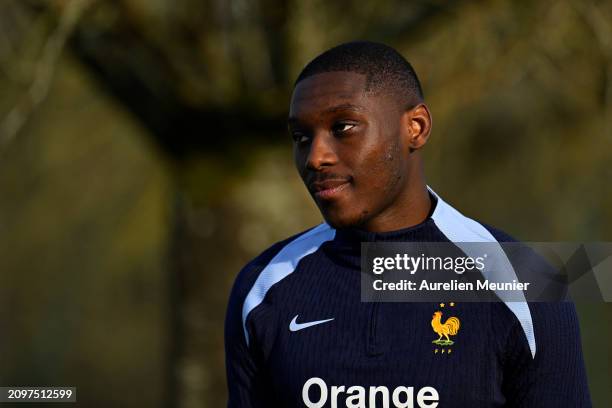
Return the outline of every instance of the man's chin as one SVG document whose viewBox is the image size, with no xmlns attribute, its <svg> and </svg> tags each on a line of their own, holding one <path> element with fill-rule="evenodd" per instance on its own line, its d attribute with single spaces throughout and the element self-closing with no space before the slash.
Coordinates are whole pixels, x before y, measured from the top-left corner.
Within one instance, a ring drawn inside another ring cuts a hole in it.
<svg viewBox="0 0 612 408">
<path fill-rule="evenodd" d="M 351 217 L 346 214 L 341 214 L 327 213 L 323 212 L 322 214 L 324 218 L 326 223 L 335 229 L 341 229 L 346 228 L 357 227 L 360 225 L 360 221 L 359 217 Z"/>
</svg>

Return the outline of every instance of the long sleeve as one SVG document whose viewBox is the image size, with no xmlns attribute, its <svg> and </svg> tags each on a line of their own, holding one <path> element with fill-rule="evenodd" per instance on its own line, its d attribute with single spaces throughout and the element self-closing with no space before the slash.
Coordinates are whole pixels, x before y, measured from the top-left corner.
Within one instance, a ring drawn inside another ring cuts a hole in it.
<svg viewBox="0 0 612 408">
<path fill-rule="evenodd" d="M 225 339 L 226 374 L 228 391 L 228 408 L 257 408 L 266 406 L 267 399 L 265 383 L 266 379 L 262 369 L 262 365 L 265 357 L 261 345 L 253 328 L 250 324 L 252 312 L 243 323 L 242 311 L 245 300 L 257 280 L 259 275 L 263 269 L 285 244 L 297 236 L 296 235 L 285 240 L 276 243 L 246 265 L 237 276 L 231 292 L 226 313 L 225 328 Z M 249 345 L 246 338 L 245 328 L 249 331 Z M 266 333 L 259 333 L 263 339 L 266 339 Z"/>
<path fill-rule="evenodd" d="M 251 408 L 263 406 L 259 400 L 257 383 L 258 379 L 258 367 L 255 357 L 247 345 L 242 323 L 242 306 L 245 295 L 241 281 L 237 281 L 232 291 L 227 310 L 225 326 L 225 344 L 227 381 L 229 398 L 228 403 L 228 408 Z"/>
<path fill-rule="evenodd" d="M 591 407 L 588 384 L 583 359 L 577 314 L 572 302 L 560 302 L 556 303 L 529 303 L 533 320 L 536 343 L 536 353 L 534 358 L 518 323 L 509 335 L 504 365 L 504 392 L 509 407 L 525 408 L 568 407 L 578 408 Z"/>
</svg>

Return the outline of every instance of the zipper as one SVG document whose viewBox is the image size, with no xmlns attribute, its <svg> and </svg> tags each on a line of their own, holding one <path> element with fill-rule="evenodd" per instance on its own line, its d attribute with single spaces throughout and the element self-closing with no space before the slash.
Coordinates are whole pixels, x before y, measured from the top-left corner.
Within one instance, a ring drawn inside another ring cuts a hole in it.
<svg viewBox="0 0 612 408">
<path fill-rule="evenodd" d="M 381 329 L 377 326 L 379 325 L 380 301 L 381 294 L 376 292 L 374 300 L 371 302 L 371 306 L 369 312 L 369 319 L 367 328 L 366 351 L 367 356 L 375 357 L 383 354 L 383 352 L 379 339 L 378 331 Z M 364 251 L 363 244 L 361 250 Z"/>
<path fill-rule="evenodd" d="M 374 301 L 371 306 L 369 324 L 368 331 L 369 329 L 366 350 L 368 356 L 377 356 L 383 354 L 383 349 L 381 344 L 380 344 L 378 332 L 379 330 L 378 326 L 379 322 L 380 305 L 380 301 Z"/>
</svg>

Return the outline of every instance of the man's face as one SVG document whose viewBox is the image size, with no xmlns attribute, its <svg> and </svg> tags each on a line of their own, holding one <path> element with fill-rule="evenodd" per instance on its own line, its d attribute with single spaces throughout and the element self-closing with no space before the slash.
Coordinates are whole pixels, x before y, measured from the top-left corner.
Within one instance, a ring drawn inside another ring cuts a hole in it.
<svg viewBox="0 0 612 408">
<path fill-rule="evenodd" d="M 401 206 L 401 193 L 405 190 L 408 170 L 409 150 L 402 133 L 405 129 L 401 125 L 402 111 L 392 97 L 366 92 L 366 75 L 349 72 L 330 72 L 313 75 L 299 82 L 293 93 L 290 106 L 289 131 L 294 140 L 294 160 L 299 173 L 326 221 L 334 228 L 357 227 L 368 229 L 379 218 L 392 217 L 397 206 Z"/>
</svg>

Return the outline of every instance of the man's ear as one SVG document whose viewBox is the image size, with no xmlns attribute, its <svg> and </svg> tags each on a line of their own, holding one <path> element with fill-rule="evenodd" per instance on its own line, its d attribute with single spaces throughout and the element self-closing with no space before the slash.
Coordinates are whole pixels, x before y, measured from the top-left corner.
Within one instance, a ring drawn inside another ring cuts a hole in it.
<svg viewBox="0 0 612 408">
<path fill-rule="evenodd" d="M 404 131 L 404 135 L 408 138 L 407 144 L 411 152 L 418 150 L 426 144 L 430 134 L 432 125 L 432 119 L 428 108 L 423 102 L 413 108 L 405 112 L 402 116 L 402 126 Z"/>
</svg>

